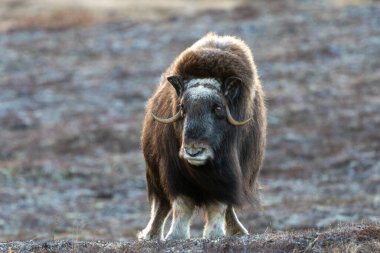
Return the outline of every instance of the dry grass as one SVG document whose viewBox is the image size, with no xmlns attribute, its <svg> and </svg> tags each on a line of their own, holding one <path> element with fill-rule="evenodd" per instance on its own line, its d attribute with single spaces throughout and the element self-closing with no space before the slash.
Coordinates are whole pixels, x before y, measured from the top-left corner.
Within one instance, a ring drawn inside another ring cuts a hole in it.
<svg viewBox="0 0 380 253">
<path fill-rule="evenodd" d="M 266 233 L 259 235 L 246 236 L 240 238 L 230 237 L 214 240 L 196 239 L 184 240 L 180 241 L 176 240 L 163 242 L 161 241 L 144 241 L 127 243 L 115 242 L 89 242 L 67 241 L 53 241 L 36 243 L 32 242 L 22 242 L 3 244 L 0 243 L 0 250 L 2 250 L 10 248 L 17 252 L 54 252 L 71 251 L 74 249 L 78 252 L 186 252 L 292 252 L 296 253 L 301 252 L 330 252 L 334 253 L 343 252 L 351 253 L 368 252 L 380 252 L 380 229 L 379 225 L 371 224 L 366 225 L 353 225 L 343 226 L 322 232 L 310 231 L 302 233 L 283 232 L 275 233 Z"/>
<path fill-rule="evenodd" d="M 375 0 L 333 0 L 334 3 L 339 6 L 352 5 L 357 5 L 369 3 L 377 1 Z"/>
<path fill-rule="evenodd" d="M 72 27 L 81 27 L 90 25 L 94 23 L 99 20 L 95 17 L 93 13 L 85 9 L 68 8 L 66 9 L 55 9 L 48 12 L 44 12 L 41 14 L 34 16 L 27 16 L 27 17 L 15 20 L 12 24 L 8 29 L 13 30 L 27 30 L 34 29 L 55 30 L 59 30 L 66 29 Z"/>
<path fill-rule="evenodd" d="M 96 1 L 86 0 L 82 1 L 68 0 L 37 0 L 33 1 L 19 0 L 6 0 L 0 2 L 0 31 L 9 31 L 34 29 L 55 30 L 67 29 L 73 27 L 79 27 L 97 24 L 97 23 L 112 22 L 120 20 L 159 20 L 168 18 L 179 15 L 192 15 L 198 12 L 211 9 L 216 10 L 225 9 L 229 9 L 239 5 L 243 1 L 221 0 L 216 6 L 212 0 L 202 1 L 201 0 L 189 2 L 184 0 L 169 1 L 167 0 L 151 1 L 147 0 L 134 1 L 130 0 L 107 0 Z"/>
<path fill-rule="evenodd" d="M 5 0 L 0 2 L 0 31 L 8 31 L 33 29 L 58 30 L 91 25 L 99 23 L 110 22 L 121 20 L 158 20 L 165 19 L 177 16 L 191 15 L 208 10 L 225 10 L 241 6 L 240 12 L 242 16 L 252 14 L 249 8 L 252 4 L 258 4 L 268 8 L 275 6 L 279 7 L 279 11 L 284 9 L 283 3 L 278 3 L 269 5 L 264 1 L 256 1 L 240 0 L 236 1 L 230 0 L 222 0 L 215 4 L 215 2 L 210 0 L 198 0 L 194 1 L 178 0 L 173 1 L 165 0 L 150 1 L 146 0 L 135 1 L 131 0 L 99 0 L 95 1 L 87 0 L 78 1 L 74 0 L 36 0 L 32 1 L 22 0 Z M 338 6 L 355 5 L 373 2 L 375 0 L 333 0 L 332 2 Z"/>
</svg>

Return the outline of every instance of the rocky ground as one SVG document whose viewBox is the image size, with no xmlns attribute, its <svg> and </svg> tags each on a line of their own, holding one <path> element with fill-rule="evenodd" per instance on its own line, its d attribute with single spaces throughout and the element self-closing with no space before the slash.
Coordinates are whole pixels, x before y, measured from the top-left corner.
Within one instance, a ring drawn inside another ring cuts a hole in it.
<svg viewBox="0 0 380 253">
<path fill-rule="evenodd" d="M 271 3 L 246 1 L 235 7 L 215 10 L 202 10 L 186 15 L 173 14 L 154 20 L 129 19 L 96 23 L 83 21 L 61 24 L 16 25 L 0 32 L 0 241 L 32 240 L 36 242 L 57 239 L 133 241 L 137 232 L 147 224 L 149 209 L 146 197 L 143 159 L 138 145 L 145 104 L 155 88 L 162 72 L 181 51 L 209 31 L 240 36 L 251 46 L 267 96 L 269 124 L 268 143 L 265 163 L 261 176 L 261 207 L 245 206 L 238 215 L 253 234 L 275 231 L 302 231 L 313 228 L 324 229 L 343 223 L 379 223 L 380 194 L 380 5 L 378 1 L 342 5 L 332 1 L 285 0 Z M 201 234 L 202 220 L 196 216 L 191 234 L 196 237 Z"/>
</svg>

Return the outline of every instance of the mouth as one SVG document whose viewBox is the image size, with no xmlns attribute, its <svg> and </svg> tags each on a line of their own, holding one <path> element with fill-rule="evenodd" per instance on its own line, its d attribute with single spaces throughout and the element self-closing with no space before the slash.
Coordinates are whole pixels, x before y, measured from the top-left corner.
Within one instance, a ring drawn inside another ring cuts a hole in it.
<svg viewBox="0 0 380 253">
<path fill-rule="evenodd" d="M 179 157 L 184 160 L 188 162 L 191 165 L 196 166 L 200 166 L 205 165 L 208 161 L 213 159 L 214 155 L 212 150 L 209 146 L 203 145 L 196 145 L 192 144 L 194 145 L 184 145 L 180 148 Z"/>
<path fill-rule="evenodd" d="M 205 164 L 207 160 L 208 159 L 201 159 L 187 158 L 187 159 L 185 158 L 189 164 L 193 165 L 194 166 L 200 166 Z"/>
</svg>

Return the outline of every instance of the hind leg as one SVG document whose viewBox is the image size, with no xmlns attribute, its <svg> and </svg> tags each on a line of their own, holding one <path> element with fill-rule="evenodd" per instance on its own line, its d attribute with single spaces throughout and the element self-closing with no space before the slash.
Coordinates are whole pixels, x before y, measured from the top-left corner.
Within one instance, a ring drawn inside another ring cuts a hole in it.
<svg viewBox="0 0 380 253">
<path fill-rule="evenodd" d="M 226 235 L 230 236 L 235 235 L 247 235 L 249 234 L 246 228 L 242 225 L 238 219 L 234 209 L 232 206 L 228 206 L 225 215 L 225 223 Z"/>
<path fill-rule="evenodd" d="M 158 239 L 163 239 L 163 229 L 166 218 L 171 209 L 170 204 L 167 200 L 159 199 L 155 197 L 154 197 L 151 204 L 151 215 L 150 220 L 148 224 L 145 229 L 140 232 L 137 237 L 141 240 Z"/>
</svg>

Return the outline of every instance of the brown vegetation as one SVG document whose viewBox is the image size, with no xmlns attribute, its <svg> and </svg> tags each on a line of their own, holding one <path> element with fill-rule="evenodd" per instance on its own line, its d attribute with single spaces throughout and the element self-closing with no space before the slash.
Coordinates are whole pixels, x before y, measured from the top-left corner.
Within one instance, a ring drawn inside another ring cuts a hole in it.
<svg viewBox="0 0 380 253">
<path fill-rule="evenodd" d="M 258 235 L 238 237 L 229 237 L 215 240 L 203 239 L 174 240 L 168 241 L 144 241 L 127 243 L 125 242 L 107 242 L 103 241 L 93 242 L 67 241 L 54 241 L 22 243 L 18 242 L 3 244 L 0 243 L 0 250 L 5 251 L 11 249 L 16 252 L 79 252 L 168 252 L 213 252 L 217 253 L 222 252 L 263 252 L 278 253 L 282 252 L 305 253 L 314 253 L 329 252 L 334 253 L 347 252 L 351 253 L 368 252 L 380 252 L 380 227 L 375 225 L 368 225 L 356 225 L 344 226 L 326 231 L 319 232 L 314 231 L 266 233 Z"/>
<path fill-rule="evenodd" d="M 271 246 L 271 237 L 276 244 L 283 238 L 311 236 L 310 240 L 289 242 L 290 248 L 304 249 L 318 237 L 314 229 L 324 230 L 336 225 L 367 222 L 378 224 L 380 204 L 380 136 L 380 85 L 380 3 L 376 1 L 339 5 L 326 1 L 287 0 L 283 1 L 248 1 L 241 7 L 190 13 L 151 21 L 125 20 L 78 27 L 74 24 L 63 29 L 26 29 L 0 32 L 0 241 L 5 242 L 34 240 L 21 245 L 44 245 L 40 241 L 60 240 L 92 240 L 126 241 L 135 247 L 142 247 L 143 243 L 133 243 L 137 232 L 143 228 L 149 213 L 144 178 L 144 162 L 138 146 L 146 99 L 151 96 L 162 72 L 177 55 L 201 36 L 212 30 L 220 34 L 234 34 L 242 37 L 252 48 L 267 98 L 269 131 L 266 157 L 260 179 L 262 206 L 258 210 L 249 206 L 243 207 L 239 217 L 254 236 L 246 237 L 247 241 L 262 242 L 263 247 Z M 378 242 L 357 239 L 368 237 L 359 231 L 369 231 L 368 236 L 377 236 L 377 227 L 368 225 L 363 227 L 350 226 L 324 233 L 314 245 L 313 250 L 328 246 L 366 252 L 366 247 L 378 248 Z M 200 237 L 202 223 L 197 214 L 191 232 L 192 237 Z M 338 238 L 335 242 L 345 244 L 327 244 L 329 232 Z M 145 245 L 166 245 L 175 248 L 178 242 L 158 243 L 151 242 Z M 0 16 L 2 26 L 9 22 L 10 13 Z M 189 241 L 184 247 L 202 247 L 201 243 Z M 70 241 L 59 241 L 75 248 L 86 243 L 74 244 Z M 353 240 L 342 240 L 345 229 Z M 219 248 L 219 240 L 208 244 Z M 226 239 L 227 245 L 232 245 L 234 239 Z M 275 231 L 294 231 L 288 234 Z"/>
</svg>

